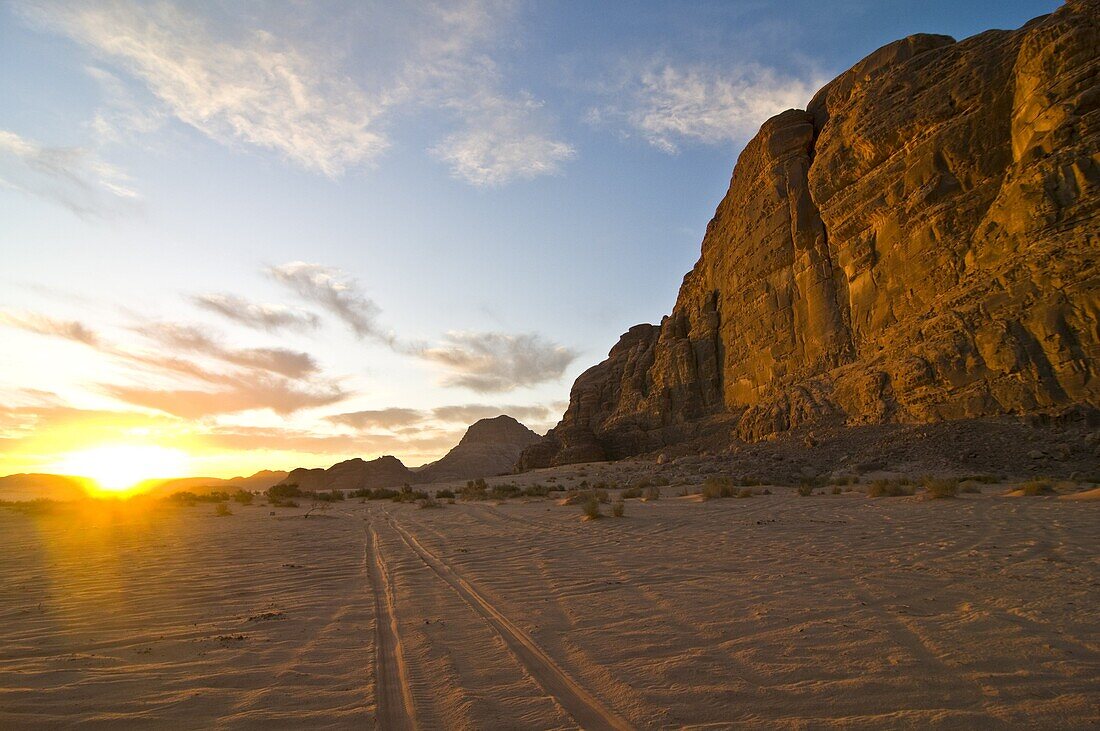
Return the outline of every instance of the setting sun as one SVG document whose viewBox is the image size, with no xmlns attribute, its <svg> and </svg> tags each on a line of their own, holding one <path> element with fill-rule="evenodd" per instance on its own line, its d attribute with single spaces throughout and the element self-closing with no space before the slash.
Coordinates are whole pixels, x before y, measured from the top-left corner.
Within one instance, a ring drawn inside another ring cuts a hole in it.
<svg viewBox="0 0 1100 731">
<path fill-rule="evenodd" d="M 185 473 L 188 466 L 189 456 L 181 450 L 149 445 L 108 445 L 71 453 L 65 457 L 55 466 L 54 471 L 64 474 L 77 475 L 92 478 L 103 491 L 116 492 L 125 491 L 145 479 L 176 476 Z"/>
</svg>

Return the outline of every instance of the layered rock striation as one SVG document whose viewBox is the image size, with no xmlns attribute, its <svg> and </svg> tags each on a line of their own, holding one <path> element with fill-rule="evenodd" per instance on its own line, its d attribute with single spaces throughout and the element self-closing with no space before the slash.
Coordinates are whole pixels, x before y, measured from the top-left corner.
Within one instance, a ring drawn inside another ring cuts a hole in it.
<svg viewBox="0 0 1100 731">
<path fill-rule="evenodd" d="M 881 48 L 824 87 L 803 110 L 788 110 L 765 122 L 737 160 L 729 190 L 706 229 L 700 260 L 684 278 L 674 309 L 659 326 L 639 325 L 624 334 L 605 360 L 578 377 L 561 423 L 520 458 L 520 468 L 625 457 L 708 433 L 751 442 L 801 425 L 924 422 L 1034 412 L 1065 406 L 1100 404 L 1100 196 L 1100 2 L 1070 0 L 1062 8 L 1015 31 L 989 31 L 959 42 L 945 36 L 915 35 Z"/>
</svg>

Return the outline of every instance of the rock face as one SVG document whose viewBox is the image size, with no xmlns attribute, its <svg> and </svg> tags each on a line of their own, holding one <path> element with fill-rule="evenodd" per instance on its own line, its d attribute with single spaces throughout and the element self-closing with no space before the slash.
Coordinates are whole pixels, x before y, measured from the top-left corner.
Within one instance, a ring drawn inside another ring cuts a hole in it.
<svg viewBox="0 0 1100 731">
<path fill-rule="evenodd" d="M 317 468 L 313 469 L 297 468 L 291 471 L 283 482 L 287 484 L 297 484 L 302 490 L 315 491 L 370 489 L 385 487 L 393 488 L 415 481 L 415 475 L 396 457 L 387 455 L 370 461 L 356 458 L 338 463 L 327 469 Z"/>
<path fill-rule="evenodd" d="M 804 110 L 788 110 L 765 122 L 737 161 L 728 192 L 708 225 L 699 261 L 685 277 L 672 313 L 660 324 L 631 327 L 603 362 L 578 377 L 564 418 L 546 438 L 523 453 L 520 468 L 629 456 L 706 433 L 752 441 L 801 425 L 924 422 L 1040 411 L 1064 406 L 1100 404 L 1100 196 L 1100 1 L 1070 0 L 1059 11 L 1013 31 L 989 31 L 959 42 L 945 36 L 915 35 L 879 49 L 822 89 Z"/>
<path fill-rule="evenodd" d="M 415 472 L 415 482 L 436 482 L 486 477 L 511 472 L 519 456 L 524 449 L 540 440 L 540 436 L 511 417 L 502 415 L 494 418 L 483 419 L 470 426 L 460 442 L 441 459 Z"/>
</svg>

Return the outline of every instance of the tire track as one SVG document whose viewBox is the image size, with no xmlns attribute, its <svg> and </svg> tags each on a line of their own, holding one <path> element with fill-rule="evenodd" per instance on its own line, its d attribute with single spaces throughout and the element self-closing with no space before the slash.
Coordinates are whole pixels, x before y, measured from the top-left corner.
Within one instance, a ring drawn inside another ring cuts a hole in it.
<svg viewBox="0 0 1100 731">
<path fill-rule="evenodd" d="M 392 729 L 413 730 L 417 728 L 416 718 L 407 665 L 405 661 L 398 627 L 393 586 L 381 552 L 377 534 L 372 523 L 368 523 L 365 530 L 368 567 L 375 605 L 375 664 L 377 712 L 376 717 L 376 726 L 387 731 Z"/>
<path fill-rule="evenodd" d="M 478 591 L 446 563 L 426 548 L 411 534 L 399 525 L 391 516 L 387 516 L 390 525 L 401 539 L 423 562 L 458 594 L 464 601 L 490 624 L 535 681 L 585 730 L 612 729 L 625 731 L 634 728 L 607 707 L 570 677 L 530 636 L 501 613 Z"/>
</svg>

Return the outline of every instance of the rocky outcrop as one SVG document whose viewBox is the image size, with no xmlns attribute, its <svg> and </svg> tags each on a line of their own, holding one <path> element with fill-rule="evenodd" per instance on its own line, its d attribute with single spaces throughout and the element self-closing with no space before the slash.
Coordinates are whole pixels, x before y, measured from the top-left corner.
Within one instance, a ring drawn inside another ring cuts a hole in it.
<svg viewBox="0 0 1100 731">
<path fill-rule="evenodd" d="M 386 487 L 391 488 L 415 481 L 415 475 L 396 457 L 387 455 L 370 461 L 356 458 L 338 463 L 327 469 L 319 468 L 296 468 L 289 473 L 282 484 L 295 484 L 304 491 L 317 491 L 371 489 Z"/>
<path fill-rule="evenodd" d="M 624 335 L 606 360 L 578 377 L 561 423 L 519 459 L 522 468 L 627 456 L 705 433 L 752 441 L 805 424 L 907 423 L 1038 412 L 1074 404 L 1100 404 L 1100 229 L 1097 225 L 1100 176 L 1100 2 L 1071 0 L 1057 12 L 1014 31 L 990 31 L 959 42 L 944 36 L 917 35 L 891 44 L 870 55 L 822 89 L 804 110 L 789 110 L 767 121 L 739 157 L 729 189 L 706 230 L 700 260 L 684 280 L 672 313 L 658 326 L 638 325 Z"/>
<path fill-rule="evenodd" d="M 470 426 L 459 443 L 441 459 L 415 471 L 415 481 L 420 483 L 462 480 L 499 475 L 511 472 L 519 456 L 524 449 L 540 440 L 540 436 L 510 416 L 502 415 L 497 417 L 482 419 Z"/>
</svg>

